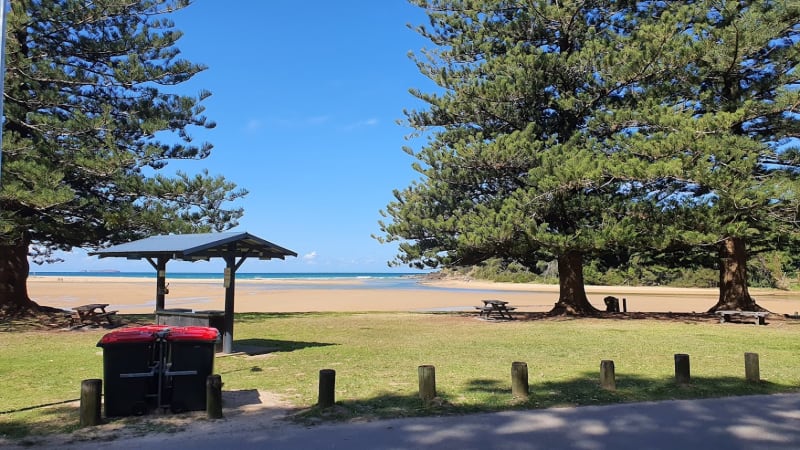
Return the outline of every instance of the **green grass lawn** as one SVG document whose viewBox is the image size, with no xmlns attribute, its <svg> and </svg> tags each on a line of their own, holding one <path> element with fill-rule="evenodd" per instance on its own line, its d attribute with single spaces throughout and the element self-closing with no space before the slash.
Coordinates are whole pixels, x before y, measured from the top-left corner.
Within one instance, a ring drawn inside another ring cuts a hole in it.
<svg viewBox="0 0 800 450">
<path fill-rule="evenodd" d="M 268 355 L 218 357 L 215 361 L 215 372 L 222 375 L 225 390 L 266 390 L 280 395 L 300 408 L 309 408 L 305 415 L 321 414 L 312 407 L 317 402 L 319 369 L 336 369 L 336 402 L 334 418 L 403 416 L 655 400 L 800 391 L 800 321 L 778 321 L 762 326 L 671 320 L 557 319 L 503 322 L 480 321 L 471 316 L 453 314 L 374 313 L 252 314 L 236 315 L 235 344 L 274 348 Z M 0 348 L 0 376 L 4 381 L 0 418 L 0 436 L 13 437 L 74 430 L 78 424 L 77 407 L 61 403 L 79 398 L 81 379 L 103 378 L 103 351 L 94 345 L 109 329 L 75 331 L 4 331 Z M 425 406 L 418 398 L 417 366 L 425 364 L 435 365 L 437 389 L 441 402 Z M 527 401 L 514 400 L 511 395 L 511 366 L 514 361 L 527 362 L 531 394 Z M 691 358 L 691 386 L 675 386 L 673 354 L 686 352 Z M 617 391 L 609 392 L 599 389 L 599 365 L 604 358 L 616 362 Z M 744 352 L 759 353 L 762 382 L 755 384 L 744 381 Z"/>
</svg>

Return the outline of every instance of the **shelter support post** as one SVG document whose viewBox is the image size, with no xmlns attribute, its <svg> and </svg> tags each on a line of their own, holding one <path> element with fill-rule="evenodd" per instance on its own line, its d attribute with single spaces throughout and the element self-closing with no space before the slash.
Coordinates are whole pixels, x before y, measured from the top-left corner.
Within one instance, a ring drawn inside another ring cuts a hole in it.
<svg viewBox="0 0 800 450">
<path fill-rule="evenodd" d="M 166 265 L 169 259 L 168 257 L 159 256 L 155 262 L 150 258 L 146 259 L 154 268 L 157 272 L 155 306 L 156 311 L 163 310 L 165 306 L 166 282 Z"/>
<path fill-rule="evenodd" d="M 233 347 L 235 273 L 247 257 L 256 257 L 262 260 L 283 259 L 287 256 L 298 256 L 295 252 L 281 247 L 245 232 L 228 232 L 223 233 L 172 234 L 155 236 L 113 246 L 89 254 L 101 257 L 124 257 L 130 260 L 146 259 L 157 272 L 155 304 L 157 311 L 165 309 L 165 297 L 168 292 L 166 280 L 166 263 L 172 259 L 187 261 L 207 261 L 212 258 L 222 258 L 226 261 L 225 278 L 225 310 L 223 324 L 215 323 L 220 327 L 224 325 L 222 340 L 222 352 L 232 353 Z"/>
<path fill-rule="evenodd" d="M 222 350 L 225 354 L 234 352 L 233 351 L 234 306 L 235 292 L 235 284 L 236 272 L 247 257 L 242 257 L 237 263 L 234 254 L 224 256 L 226 264 L 224 279 L 225 291 L 225 313 L 224 318 L 225 330 L 222 339 Z"/>
</svg>

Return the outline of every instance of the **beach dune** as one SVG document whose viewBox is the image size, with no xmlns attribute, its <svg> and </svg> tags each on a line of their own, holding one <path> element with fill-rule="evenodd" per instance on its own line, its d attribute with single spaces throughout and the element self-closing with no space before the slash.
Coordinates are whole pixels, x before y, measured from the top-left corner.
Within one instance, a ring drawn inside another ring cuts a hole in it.
<svg viewBox="0 0 800 450">
<path fill-rule="evenodd" d="M 308 280 L 244 280 L 236 280 L 235 299 L 235 312 L 391 311 L 471 311 L 485 299 L 499 299 L 507 301 L 521 312 L 547 312 L 558 299 L 558 286 L 454 280 L 425 281 L 418 285 L 410 284 L 408 288 L 391 288 L 373 287 L 363 280 L 349 279 Z M 108 303 L 110 309 L 125 313 L 152 313 L 155 305 L 155 280 L 146 278 L 106 277 L 80 277 L 30 276 L 28 284 L 29 294 L 33 300 L 42 305 L 66 309 L 89 303 Z M 690 288 L 586 286 L 587 295 L 594 306 L 605 310 L 603 298 L 609 295 L 625 299 L 629 312 L 705 312 L 717 302 L 718 290 Z M 172 279 L 168 277 L 170 293 L 166 296 L 165 307 L 199 310 L 223 310 L 225 290 L 221 280 Z M 760 305 L 775 313 L 792 314 L 800 309 L 800 297 L 797 293 L 753 288 L 751 293 Z"/>
</svg>

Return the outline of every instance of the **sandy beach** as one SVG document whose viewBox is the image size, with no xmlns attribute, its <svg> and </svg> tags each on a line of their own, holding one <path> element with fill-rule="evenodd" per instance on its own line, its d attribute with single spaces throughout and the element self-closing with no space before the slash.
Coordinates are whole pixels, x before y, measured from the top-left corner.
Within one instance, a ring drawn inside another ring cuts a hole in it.
<svg viewBox="0 0 800 450">
<path fill-rule="evenodd" d="M 235 312 L 388 311 L 473 311 L 482 299 L 493 298 L 507 301 L 521 312 L 544 312 L 549 310 L 557 300 L 559 286 L 549 285 L 499 283 L 459 280 L 426 281 L 403 289 L 375 288 L 363 280 L 348 279 L 330 280 L 244 280 L 236 280 L 235 299 Z M 28 283 L 29 294 L 38 304 L 66 309 L 89 303 L 108 303 L 108 309 L 126 313 L 150 313 L 154 311 L 155 279 L 142 278 L 30 276 Z M 587 286 L 586 290 L 591 303 L 600 309 L 605 309 L 603 298 L 608 295 L 626 299 L 628 312 L 704 312 L 714 305 L 718 296 L 718 289 L 646 287 Z M 165 304 L 166 308 L 185 308 L 195 310 L 223 310 L 225 290 L 221 280 L 175 279 L 168 278 L 169 290 Z M 800 309 L 800 293 L 751 288 L 751 293 L 762 307 L 779 314 L 793 314 Z"/>
</svg>

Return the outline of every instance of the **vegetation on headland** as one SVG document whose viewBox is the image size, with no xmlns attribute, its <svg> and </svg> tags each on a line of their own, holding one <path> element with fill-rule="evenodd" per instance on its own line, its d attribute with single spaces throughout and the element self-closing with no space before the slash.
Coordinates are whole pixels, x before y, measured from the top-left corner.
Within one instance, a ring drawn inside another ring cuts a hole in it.
<svg viewBox="0 0 800 450">
<path fill-rule="evenodd" d="M 780 320 L 763 327 L 737 324 L 719 325 L 714 317 L 699 315 L 653 316 L 643 321 L 629 316 L 607 316 L 577 321 L 543 316 L 500 323 L 476 320 L 474 314 L 368 313 L 245 313 L 236 315 L 236 344 L 270 349 L 269 354 L 252 357 L 241 355 L 216 358 L 214 372 L 222 376 L 225 391 L 267 391 L 278 395 L 302 412 L 298 418 L 318 417 L 343 420 L 449 414 L 573 405 L 585 405 L 686 398 L 797 392 L 800 385 L 800 361 L 796 356 L 796 338 L 800 329 L 800 321 Z M 78 404 L 63 402 L 79 398 L 81 379 L 103 378 L 103 355 L 95 345 L 107 329 L 86 329 L 79 332 L 2 332 L 0 376 L 5 380 L 0 426 L 0 438 L 34 442 L 37 436 L 77 430 Z M 436 367 L 438 401 L 427 406 L 418 397 L 417 366 L 429 364 Z M 336 370 L 336 406 L 329 410 L 316 410 L 320 369 Z M 515 361 L 527 362 L 531 395 L 526 401 L 511 398 L 510 366 Z M 115 435 L 146 422 L 152 430 L 160 430 L 159 421 L 171 422 L 173 415 L 110 420 Z M 673 354 L 686 352 L 691 358 L 691 385 L 682 388 L 675 384 Z M 599 364 L 607 358 L 616 362 L 617 390 L 612 392 L 599 389 Z M 744 380 L 743 352 L 759 353 L 762 383 L 749 383 Z M 205 420 L 203 413 L 177 415 L 182 419 Z M 151 316 L 122 316 L 128 320 L 150 320 Z M 234 411 L 227 410 L 229 420 L 237 420 Z"/>
<path fill-rule="evenodd" d="M 588 261 L 584 269 L 585 285 L 622 286 L 659 286 L 713 288 L 719 287 L 719 269 L 697 265 L 692 265 L 676 267 L 644 262 L 638 259 L 633 259 L 610 268 L 600 260 Z M 466 278 L 499 282 L 558 284 L 557 261 L 540 261 L 533 270 L 515 262 L 506 261 L 499 258 L 492 258 L 473 266 L 443 268 L 431 275 L 435 277 L 446 277 Z M 757 255 L 750 260 L 748 275 L 748 284 L 753 287 L 791 290 L 800 289 L 797 261 L 787 252 L 771 252 Z"/>
</svg>

